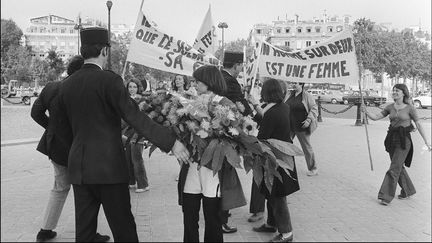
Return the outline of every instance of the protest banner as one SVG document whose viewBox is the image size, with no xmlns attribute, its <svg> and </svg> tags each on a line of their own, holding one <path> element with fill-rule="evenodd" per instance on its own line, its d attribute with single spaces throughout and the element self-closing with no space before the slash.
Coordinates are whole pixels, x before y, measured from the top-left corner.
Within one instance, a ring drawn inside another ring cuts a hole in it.
<svg viewBox="0 0 432 243">
<path fill-rule="evenodd" d="M 219 60 L 210 54 L 202 54 L 185 42 L 177 39 L 172 36 L 160 31 L 152 25 L 150 23 L 145 16 L 140 10 L 132 37 L 126 61 L 128 62 L 132 62 L 156 69 L 173 73 L 191 76 L 194 70 L 203 65 L 218 65 Z"/>
<path fill-rule="evenodd" d="M 359 79 L 358 65 L 356 58 L 354 42 L 352 33 L 350 29 L 346 30 L 335 36 L 327 40 L 320 43 L 298 51 L 288 52 L 282 50 L 265 41 L 262 42 L 262 46 L 260 54 L 259 67 L 259 72 L 260 76 L 264 76 L 286 81 L 310 83 L 346 83 L 355 81 Z"/>
<path fill-rule="evenodd" d="M 216 27 L 214 24 L 212 17 L 211 10 L 211 6 L 209 6 L 209 8 L 206 14 L 202 24 L 193 45 L 193 48 L 197 50 L 201 53 L 204 54 L 210 53 L 210 54 L 214 55 L 218 48 L 218 40 L 217 36 Z"/>
</svg>

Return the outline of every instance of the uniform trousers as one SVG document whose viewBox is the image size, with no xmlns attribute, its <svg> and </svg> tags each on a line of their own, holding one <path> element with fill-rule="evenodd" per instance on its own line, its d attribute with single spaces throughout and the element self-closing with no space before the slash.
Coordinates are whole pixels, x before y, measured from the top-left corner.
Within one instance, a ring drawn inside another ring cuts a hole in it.
<svg viewBox="0 0 432 243">
<path fill-rule="evenodd" d="M 122 183 L 120 184 L 83 184 L 81 185 L 73 184 L 75 202 L 76 240 L 78 242 L 91 242 L 95 239 L 97 227 L 97 221 L 100 205 L 102 204 L 105 214 L 115 242 L 138 242 L 138 238 L 134 218 L 131 209 L 129 188 L 127 183 Z"/>
<path fill-rule="evenodd" d="M 395 195 L 397 184 L 399 184 L 401 188 L 401 194 L 403 197 L 410 196 L 416 193 L 415 188 L 405 168 L 404 163 L 412 145 L 409 138 L 405 138 L 405 149 L 401 149 L 400 143 L 395 144 L 394 148 L 389 153 L 391 160 L 391 164 L 389 169 L 386 173 L 380 189 L 378 195 L 378 199 L 381 199 L 388 203 L 391 202 Z"/>
</svg>

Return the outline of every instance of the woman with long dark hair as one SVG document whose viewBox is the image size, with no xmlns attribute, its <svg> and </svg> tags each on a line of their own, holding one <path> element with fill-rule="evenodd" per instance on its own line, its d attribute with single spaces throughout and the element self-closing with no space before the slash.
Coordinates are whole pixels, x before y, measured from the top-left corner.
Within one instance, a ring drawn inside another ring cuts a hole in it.
<svg viewBox="0 0 432 243">
<path fill-rule="evenodd" d="M 377 197 L 382 205 L 388 205 L 393 199 L 395 195 L 397 184 L 401 187 L 401 191 L 397 199 L 406 199 L 416 193 L 414 186 L 405 168 L 410 167 L 413 154 L 413 146 L 410 132 L 414 131 L 413 120 L 420 134 L 429 150 L 431 149 L 431 145 L 427 140 L 426 135 L 419 120 L 417 112 L 415 108 L 410 101 L 410 97 L 408 89 L 405 84 L 395 84 L 392 90 L 392 97 L 395 102 L 385 107 L 383 111 L 375 114 L 370 112 L 363 106 L 366 115 L 373 120 L 379 120 L 389 115 L 390 123 L 385 141 L 385 147 L 390 156 L 391 162 L 390 168 L 386 173 Z"/>
</svg>

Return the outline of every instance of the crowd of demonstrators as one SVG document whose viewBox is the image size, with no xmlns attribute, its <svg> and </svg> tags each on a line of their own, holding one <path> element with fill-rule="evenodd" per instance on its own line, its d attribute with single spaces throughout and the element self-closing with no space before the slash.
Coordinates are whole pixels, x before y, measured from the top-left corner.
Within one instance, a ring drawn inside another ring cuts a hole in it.
<svg viewBox="0 0 432 243">
<path fill-rule="evenodd" d="M 317 106 L 313 97 L 304 90 L 304 83 L 293 83 L 289 86 L 279 80 L 264 78 L 251 91 L 249 85 L 242 88 L 236 78 L 243 68 L 243 52 L 225 52 L 222 71 L 214 66 L 202 66 L 195 70 L 192 77 L 177 75 L 158 81 L 148 73 L 142 81 L 130 80 L 125 86 L 120 75 L 102 69 L 108 57 L 108 32 L 105 28 L 93 27 L 81 30 L 81 58 L 74 58 L 69 65 L 68 76 L 64 81 L 47 85 L 32 108 L 32 118 L 46 129 L 38 146 L 38 150 L 47 155 L 54 165 L 55 182 L 46 211 L 43 225 L 37 236 L 38 242 L 54 238 L 56 226 L 71 185 L 74 191 L 75 223 L 76 241 L 108 241 L 109 237 L 96 232 L 99 209 L 102 205 L 115 241 L 138 241 L 135 221 L 131 211 L 129 186 L 136 185 L 136 192 L 143 192 L 149 189 L 143 157 L 144 139 L 160 148 L 164 152 L 172 152 L 179 162 L 178 194 L 183 213 L 184 242 L 199 241 L 198 229 L 200 206 L 202 201 L 205 224 L 204 242 L 223 242 L 223 233 L 235 233 L 237 228 L 228 225 L 229 210 L 246 205 L 243 190 L 235 168 L 228 163 L 223 163 L 222 169 L 214 176 L 213 171 L 190 160 L 186 146 L 177 140 L 174 131 L 153 122 L 140 108 L 141 94 L 170 92 L 185 96 L 212 95 L 212 100 L 222 104 L 240 104 L 245 108 L 242 114 L 252 116 L 259 126 L 257 139 L 276 139 L 291 143 L 296 136 L 304 153 L 308 169 L 307 176 L 318 175 L 315 155 L 309 139 L 317 126 Z M 408 101 L 409 94 L 406 86 L 398 84 L 393 89 L 394 104 L 388 105 L 379 115 L 364 111 L 373 121 L 390 116 L 390 125 L 385 142 L 386 150 L 390 153 L 391 165 L 382 184 L 378 197 L 383 205 L 388 205 L 395 195 L 397 183 L 403 188 L 397 198 L 406 199 L 416 192 L 404 166 L 410 166 L 413 150 L 410 133 L 414 128 L 411 121 L 415 123 L 427 146 L 431 149 L 420 123 L 415 109 Z M 295 164 L 292 172 L 278 168 L 282 181 L 275 179 L 270 193 L 263 181 L 259 186 L 252 180 L 249 223 L 264 219 L 265 207 L 268 211 L 266 223 L 252 229 L 257 232 L 277 232 L 271 242 L 288 242 L 293 240 L 293 231 L 286 197 L 300 189 Z M 49 117 L 44 114 L 49 110 Z"/>
<path fill-rule="evenodd" d="M 390 168 L 386 173 L 383 181 L 378 193 L 378 198 L 383 205 L 388 205 L 394 198 L 398 183 L 401 188 L 400 194 L 398 195 L 398 199 L 406 199 L 415 194 L 416 190 L 405 168 L 411 165 L 413 154 L 413 145 L 410 133 L 415 129 L 412 123 L 412 120 L 424 141 L 428 149 L 431 150 L 431 145 L 427 140 L 426 135 L 421 124 L 416 110 L 410 101 L 410 97 L 408 89 L 405 84 L 395 84 L 392 90 L 392 96 L 394 103 L 388 105 L 379 113 L 374 113 L 370 112 L 363 106 L 366 115 L 373 120 L 379 120 L 389 115 L 390 123 L 384 143 L 386 151 L 389 153 L 391 161 Z"/>
<path fill-rule="evenodd" d="M 138 193 L 144 192 L 149 190 L 148 180 L 143 158 L 143 154 L 145 139 L 138 134 L 132 127 L 126 126 L 123 130 L 123 137 L 127 162 L 129 167 L 129 187 L 132 188 L 136 187 L 135 192 Z M 139 86 L 137 81 L 132 80 L 127 83 L 126 87 L 129 93 L 130 97 L 138 103 L 141 101 L 142 97 L 138 92 Z"/>
<path fill-rule="evenodd" d="M 318 175 L 316 161 L 314 152 L 310 142 L 311 135 L 317 127 L 317 122 L 318 108 L 312 95 L 304 90 L 304 83 L 294 83 L 293 86 L 294 89 L 291 94 L 286 101 L 290 108 L 291 116 L 290 115 L 291 125 L 291 139 L 297 138 L 300 144 L 305 155 L 305 159 L 307 164 L 308 170 L 307 175 L 310 176 Z"/>
<path fill-rule="evenodd" d="M 58 99 L 58 93 L 61 82 L 52 82 L 47 84 L 33 104 L 31 111 L 31 117 L 40 125 L 45 128 L 45 130 L 37 146 L 38 151 L 48 156 L 54 168 L 54 185 L 49 196 L 47 208 L 46 207 L 41 230 L 37 233 L 36 242 L 44 242 L 54 238 L 58 234 L 53 230 L 56 228 L 67 197 L 70 190 L 71 184 L 67 174 L 68 158 L 70 145 L 62 137 L 58 135 L 62 128 L 57 118 L 59 112 Z M 84 57 L 77 55 L 72 58 L 68 65 L 67 70 L 68 77 L 76 71 L 80 69 L 84 62 Z M 105 242 L 109 240 L 109 236 L 97 233 L 92 240 L 96 242 Z M 49 118 L 46 114 L 47 110 L 49 114 Z"/>
</svg>

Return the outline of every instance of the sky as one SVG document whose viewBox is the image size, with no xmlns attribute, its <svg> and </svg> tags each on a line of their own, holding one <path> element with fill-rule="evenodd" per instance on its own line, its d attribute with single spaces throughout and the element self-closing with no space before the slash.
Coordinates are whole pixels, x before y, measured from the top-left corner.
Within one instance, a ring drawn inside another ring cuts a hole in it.
<svg viewBox="0 0 432 243">
<path fill-rule="evenodd" d="M 418 25 L 420 21 L 422 29 L 431 33 L 431 0 L 299 0 L 295 1 L 291 0 L 145 0 L 143 4 L 143 12 L 158 25 L 159 29 L 191 44 L 196 36 L 209 6 L 211 6 L 213 19 L 216 25 L 220 22 L 227 22 L 228 28 L 224 30 L 225 41 L 231 41 L 248 37 L 249 32 L 254 24 L 261 23 L 271 24 L 279 15 L 280 20 L 295 18 L 295 14 L 299 15 L 299 20 L 309 20 L 315 17 L 321 17 L 325 10 L 328 15 L 350 15 L 354 20 L 363 17 L 368 18 L 377 23 L 391 23 L 394 28 L 400 29 Z M 108 14 L 105 0 L 1 0 L 1 19 L 13 19 L 23 31 L 30 25 L 30 18 L 39 17 L 52 14 L 75 20 L 80 13 L 82 17 L 87 16 L 107 22 Z M 137 18 L 141 0 L 112 0 L 113 4 L 111 11 L 111 23 L 135 24 Z"/>
</svg>

